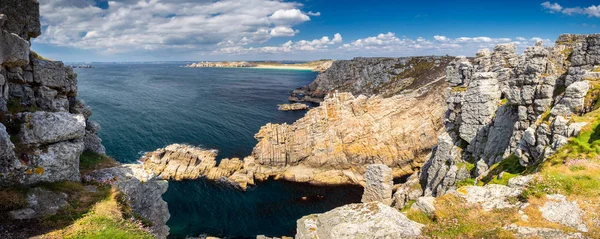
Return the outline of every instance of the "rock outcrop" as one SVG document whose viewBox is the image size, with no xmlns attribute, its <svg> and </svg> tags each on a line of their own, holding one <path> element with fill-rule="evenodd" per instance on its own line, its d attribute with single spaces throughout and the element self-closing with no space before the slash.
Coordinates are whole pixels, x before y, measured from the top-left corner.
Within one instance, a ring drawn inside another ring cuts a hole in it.
<svg viewBox="0 0 600 239">
<path fill-rule="evenodd" d="M 297 230 L 296 239 L 335 239 L 366 238 L 418 238 L 421 234 L 422 225 L 411 220 L 395 209 L 378 202 L 361 204 L 352 204 L 340 207 L 325 213 L 306 216 L 297 221 Z"/>
<path fill-rule="evenodd" d="M 63 208 L 68 205 L 66 193 L 54 192 L 41 188 L 32 188 L 27 194 L 27 207 L 22 209 L 16 210 L 8 212 L 12 219 L 20 220 L 45 217 L 43 216 L 53 215 L 57 213 L 59 209 Z"/>
<path fill-rule="evenodd" d="M 309 109 L 309 106 L 305 104 L 299 103 L 294 103 L 292 104 L 284 104 L 278 105 L 278 110 L 283 111 L 294 111 L 305 110 Z"/>
<path fill-rule="evenodd" d="M 560 147 L 567 143 L 567 138 L 576 135 L 584 124 L 570 123 L 569 118 L 589 111 L 597 101 L 600 75 L 594 72 L 596 65 L 600 64 L 600 34 L 592 35 L 562 35 L 553 47 L 543 47 L 540 42 L 526 49 L 523 55 L 517 55 L 515 44 L 502 44 L 495 47 L 494 51 L 480 50 L 473 60 L 458 56 L 447 68 L 447 81 L 449 85 L 446 100 L 448 108 L 445 118 L 446 133 L 440 136 L 439 143 L 422 170 L 421 178 L 425 188 L 425 195 L 442 195 L 456 188 L 456 183 L 469 177 L 486 174 L 489 167 L 512 155 L 518 157 L 522 165 L 527 166 L 536 164 L 551 155 Z M 475 175 L 471 175 L 466 169 L 466 163 L 476 165 Z"/>
<path fill-rule="evenodd" d="M 77 84 L 76 75 L 70 67 L 65 67 L 62 62 L 41 59 L 29 49 L 29 40 L 40 35 L 39 6 L 37 0 L 24 0 L 22 1 L 3 1 L 0 11 L 1 17 L 0 34 L 0 146 L 4 146 L 0 152 L 0 185 L 31 184 L 42 182 L 54 182 L 64 180 L 79 180 L 79 156 L 86 148 L 103 154 L 104 148 L 96 134 L 99 131 L 86 131 L 87 125 L 94 124 L 88 120 L 92 110 L 77 98 Z"/>
<path fill-rule="evenodd" d="M 169 233 L 169 228 L 165 225 L 170 216 L 166 202 L 162 199 L 162 195 L 168 190 L 168 182 L 158 178 L 153 174 L 146 171 L 141 164 L 128 164 L 115 167 L 93 171 L 90 175 L 86 176 L 85 180 L 100 183 L 108 183 L 113 185 L 120 191 L 125 194 L 133 210 L 152 223 L 150 230 L 157 238 L 166 238 Z"/>
<path fill-rule="evenodd" d="M 448 63 L 452 61 L 452 57 L 433 57 L 374 58 L 356 58 L 352 60 L 341 60 L 333 62 L 331 66 L 325 71 L 318 75 L 316 80 L 310 84 L 294 90 L 289 98 L 292 101 L 303 101 L 319 103 L 329 94 L 335 92 L 349 92 L 355 95 L 363 95 L 370 96 L 378 94 L 387 97 L 397 94 L 403 91 L 416 89 L 434 80 L 445 76 L 445 70 Z"/>
<path fill-rule="evenodd" d="M 393 183 L 392 170 L 388 166 L 381 164 L 375 164 L 371 165 L 368 165 L 365 175 L 366 187 L 365 185 L 364 191 L 361 202 L 365 203 L 372 202 L 380 202 L 386 205 L 390 206 L 392 203 L 392 191 Z"/>
<path fill-rule="evenodd" d="M 257 65 L 252 63 L 242 61 L 240 62 L 201 62 L 189 64 L 184 67 L 193 68 L 230 68 L 249 67 L 253 67 Z"/>
</svg>

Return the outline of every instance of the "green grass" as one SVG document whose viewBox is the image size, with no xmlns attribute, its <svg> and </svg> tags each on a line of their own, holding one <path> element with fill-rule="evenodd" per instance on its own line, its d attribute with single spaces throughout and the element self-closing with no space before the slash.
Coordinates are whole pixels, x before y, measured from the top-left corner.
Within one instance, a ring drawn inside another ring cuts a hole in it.
<svg viewBox="0 0 600 239">
<path fill-rule="evenodd" d="M 49 61 L 53 61 L 53 60 L 46 58 L 33 51 L 31 51 L 32 56 L 37 59 Z"/>
<path fill-rule="evenodd" d="M 110 157 L 105 155 L 98 154 L 94 152 L 90 151 L 85 151 L 80 157 L 80 172 L 84 175 L 89 173 L 95 170 L 106 168 L 114 167 L 119 165 L 117 161 Z"/>
<path fill-rule="evenodd" d="M 519 162 L 519 158 L 514 154 L 491 166 L 488 174 L 480 180 L 480 183 L 485 184 L 497 184 L 506 185 L 508 184 L 508 180 L 516 176 L 526 173 L 527 168 L 522 166 Z M 502 174 L 501 178 L 498 177 Z"/>
<path fill-rule="evenodd" d="M 11 98 L 7 103 L 7 108 L 9 113 L 14 114 L 22 112 L 35 112 L 38 110 L 37 107 L 33 106 L 25 107 L 22 105 L 21 104 L 20 100 L 16 98 Z"/>
</svg>

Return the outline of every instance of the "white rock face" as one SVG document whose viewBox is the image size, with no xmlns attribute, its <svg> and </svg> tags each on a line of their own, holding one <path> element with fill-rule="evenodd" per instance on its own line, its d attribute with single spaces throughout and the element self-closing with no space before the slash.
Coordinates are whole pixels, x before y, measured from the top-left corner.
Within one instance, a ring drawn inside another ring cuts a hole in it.
<svg viewBox="0 0 600 239">
<path fill-rule="evenodd" d="M 392 169 L 385 165 L 381 164 L 373 164 L 367 166 L 367 170 L 365 174 L 366 185 L 364 191 L 361 202 L 365 203 L 370 202 L 381 202 L 389 206 L 392 204 L 392 194 L 393 182 Z"/>
<path fill-rule="evenodd" d="M 416 200 L 416 202 L 412 205 L 411 209 L 416 209 L 421 211 L 430 216 L 433 216 L 436 210 L 434 205 L 435 199 L 435 197 L 421 197 Z"/>
<path fill-rule="evenodd" d="M 54 113 L 48 112 L 36 112 L 34 113 L 24 113 L 20 116 L 23 122 L 19 136 L 19 139 L 25 144 L 46 144 L 81 138 L 85 136 L 85 129 L 86 125 L 84 115 L 76 115 L 64 112 L 58 112 Z"/>
<path fill-rule="evenodd" d="M 322 214 L 315 214 L 303 217 L 297 221 L 297 230 L 296 239 L 348 239 L 371 238 L 393 239 L 400 238 L 416 238 L 420 236 L 423 225 L 410 220 L 404 215 L 395 209 L 378 202 L 373 203 L 353 204 L 343 206 Z"/>
<path fill-rule="evenodd" d="M 544 206 L 540 208 L 543 217 L 547 220 L 552 222 L 556 222 L 566 226 L 571 227 L 583 232 L 587 232 L 588 230 L 582 219 L 583 213 L 576 202 L 567 201 L 565 195 L 556 194 L 554 195 L 547 195 L 548 202 Z"/>
</svg>

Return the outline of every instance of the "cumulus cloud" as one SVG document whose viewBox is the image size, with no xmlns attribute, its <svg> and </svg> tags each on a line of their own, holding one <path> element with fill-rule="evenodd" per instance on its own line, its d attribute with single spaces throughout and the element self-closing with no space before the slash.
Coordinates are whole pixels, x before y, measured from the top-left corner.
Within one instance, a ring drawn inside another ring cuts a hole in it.
<svg viewBox="0 0 600 239">
<path fill-rule="evenodd" d="M 44 32 L 35 42 L 110 53 L 120 53 L 134 51 L 156 51 L 163 50 L 186 52 L 192 51 L 205 52 L 212 52 L 217 45 L 232 45 L 263 44 L 273 37 L 291 37 L 299 32 L 294 27 L 311 19 L 299 9 L 303 7 L 301 3 L 266 0 L 223 0 L 219 1 L 207 0 L 138 0 L 102 1 L 101 5 L 92 0 L 39 0 Z"/>
<path fill-rule="evenodd" d="M 589 17 L 600 17 L 600 5 L 594 5 L 587 7 L 578 7 L 580 6 L 566 8 L 557 3 L 551 3 L 547 1 L 548 2 L 543 2 L 541 5 L 544 9 L 552 13 L 561 13 L 567 15 L 586 15 Z"/>
<path fill-rule="evenodd" d="M 315 12 L 317 13 L 310 11 L 307 13 L 309 16 L 321 16 L 321 13 L 319 12 Z"/>
<path fill-rule="evenodd" d="M 333 46 L 341 44 L 343 40 L 341 34 L 336 33 L 332 39 L 327 36 L 323 36 L 322 38 L 311 40 L 300 40 L 295 42 L 289 41 L 285 43 L 278 46 L 249 47 L 236 46 L 226 47 L 221 48 L 212 52 L 212 54 L 218 55 L 221 54 L 233 54 L 237 55 L 248 54 L 264 53 L 268 54 L 285 53 L 310 52 L 324 52 L 330 50 L 330 46 Z"/>
</svg>

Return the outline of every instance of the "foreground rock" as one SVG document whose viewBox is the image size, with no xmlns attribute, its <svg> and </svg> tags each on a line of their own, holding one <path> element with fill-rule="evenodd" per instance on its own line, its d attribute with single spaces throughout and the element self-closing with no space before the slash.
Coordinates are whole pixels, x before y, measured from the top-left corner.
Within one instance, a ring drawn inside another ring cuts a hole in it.
<svg viewBox="0 0 600 239">
<path fill-rule="evenodd" d="M 297 230 L 296 239 L 338 239 L 361 238 L 416 238 L 420 236 L 423 225 L 410 220 L 397 210 L 378 202 L 358 204 L 352 204 L 340 207 L 322 214 L 315 214 L 303 217 L 297 221 Z"/>
<path fill-rule="evenodd" d="M 392 191 L 393 183 L 392 170 L 385 165 L 379 164 L 368 165 L 365 177 L 366 185 L 364 191 L 361 202 L 365 203 L 372 202 L 380 202 L 386 205 L 390 206 L 392 203 Z"/>
<path fill-rule="evenodd" d="M 291 104 L 284 104 L 278 105 L 278 109 L 281 111 L 293 111 L 306 110 L 310 107 L 308 105 L 299 103 L 295 103 Z"/>
<path fill-rule="evenodd" d="M 98 170 L 93 172 L 85 178 L 85 180 L 100 183 L 108 183 L 113 185 L 128 197 L 127 198 L 133 210 L 152 223 L 151 232 L 158 238 L 165 238 L 169 233 L 169 228 L 165 225 L 170 216 L 166 202 L 162 199 L 162 195 L 168 190 L 168 182 L 157 178 L 154 174 L 149 173 L 140 165 L 129 164 L 117 167 Z"/>
<path fill-rule="evenodd" d="M 586 232 L 589 230 L 582 219 L 583 213 L 576 202 L 567 201 L 565 196 L 557 194 L 555 195 L 547 195 L 548 200 L 543 207 L 540 208 L 540 211 L 545 219 L 552 222 L 556 222 L 561 224 L 578 230 L 582 232 Z"/>
<path fill-rule="evenodd" d="M 67 197 L 66 193 L 54 192 L 41 188 L 32 188 L 27 194 L 27 207 L 22 209 L 16 210 L 9 212 L 12 219 L 20 220 L 38 218 L 42 217 L 56 214 L 58 210 L 68 205 L 67 201 Z"/>
</svg>

